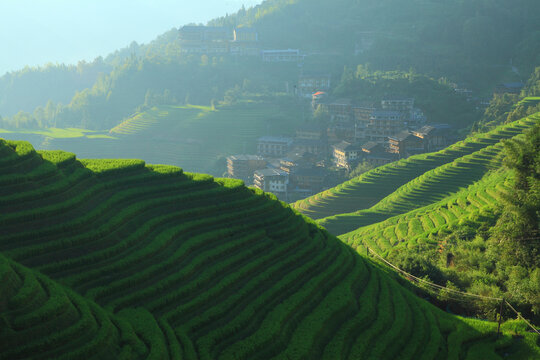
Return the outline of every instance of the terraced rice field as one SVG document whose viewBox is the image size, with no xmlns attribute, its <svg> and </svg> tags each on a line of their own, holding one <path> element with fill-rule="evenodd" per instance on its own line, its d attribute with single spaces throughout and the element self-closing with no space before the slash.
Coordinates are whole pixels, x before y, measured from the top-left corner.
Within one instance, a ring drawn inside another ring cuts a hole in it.
<svg viewBox="0 0 540 360">
<path fill-rule="evenodd" d="M 339 186 L 293 204 L 293 207 L 307 215 L 319 219 L 318 222 L 334 234 L 339 235 L 352 231 L 358 228 L 386 220 L 390 217 L 405 213 L 438 201 L 478 181 L 489 171 L 498 166 L 498 155 L 502 148 L 502 140 L 517 136 L 534 124 L 540 116 L 536 115 L 498 128 L 488 133 L 476 135 L 436 153 L 420 155 L 375 169 Z"/>
<path fill-rule="evenodd" d="M 492 211 L 500 201 L 502 194 L 507 193 L 510 188 L 509 181 L 511 181 L 507 172 L 501 171 L 494 171 L 488 173 L 479 181 L 468 187 L 448 196 L 443 199 L 432 204 L 388 219 L 371 225 L 365 226 L 340 236 L 344 241 L 361 252 L 366 252 L 366 246 L 383 255 L 389 250 L 399 247 L 405 247 L 411 249 L 423 244 L 440 245 L 438 241 L 439 234 L 443 233 L 458 224 L 466 222 L 469 218 L 473 219 L 480 216 L 493 218 Z"/>
<path fill-rule="evenodd" d="M 192 105 L 184 106 L 173 106 L 161 105 L 144 112 L 136 114 L 112 129 L 109 134 L 95 138 L 95 134 L 85 136 L 70 131 L 61 137 L 43 137 L 40 132 L 28 133 L 7 133 L 5 138 L 30 141 L 39 149 L 48 150 L 60 148 L 86 158 L 139 158 L 148 162 L 180 166 L 188 171 L 207 173 L 221 176 L 225 170 L 225 157 L 232 154 L 245 153 L 255 153 L 257 138 L 266 135 L 279 135 L 292 134 L 302 121 L 302 113 L 297 104 L 282 99 L 282 103 L 262 101 L 245 102 L 213 110 L 209 107 Z"/>
<path fill-rule="evenodd" d="M 443 312 L 413 295 L 384 272 L 314 223 L 296 213 L 270 195 L 245 188 L 240 181 L 219 179 L 206 175 L 184 173 L 179 167 L 151 166 L 140 160 L 77 160 L 74 154 L 56 151 L 35 152 L 28 143 L 0 141 L 0 315 L 0 359 L 19 359 L 28 357 L 68 359 L 308 359 L 451 359 L 472 358 L 481 353 L 486 358 L 499 359 L 504 353 L 525 355 L 531 359 L 540 354 L 535 347 L 536 337 L 528 334 L 518 342 L 508 333 L 496 339 L 496 324 L 457 317 Z"/>
</svg>

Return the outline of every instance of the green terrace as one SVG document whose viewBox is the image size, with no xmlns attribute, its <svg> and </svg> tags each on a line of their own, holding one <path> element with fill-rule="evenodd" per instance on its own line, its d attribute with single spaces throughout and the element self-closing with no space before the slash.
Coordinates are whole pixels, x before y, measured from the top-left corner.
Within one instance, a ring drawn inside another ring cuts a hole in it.
<svg viewBox="0 0 540 360">
<path fill-rule="evenodd" d="M 487 173 L 481 180 L 468 187 L 450 195 L 441 200 L 434 203 L 385 220 L 381 222 L 365 226 L 340 236 L 341 239 L 364 254 L 367 246 L 382 255 L 397 247 L 405 247 L 413 250 L 420 245 L 442 246 L 438 239 L 442 233 L 449 230 L 455 225 L 462 224 L 468 220 L 484 216 L 494 216 L 491 212 L 500 201 L 502 194 L 506 193 L 508 189 L 509 174 L 503 171 L 493 171 Z"/>
<path fill-rule="evenodd" d="M 497 323 L 457 317 L 442 311 L 405 289 L 386 272 L 272 195 L 244 187 L 243 182 L 184 172 L 178 167 L 148 164 L 140 160 L 78 160 L 73 153 L 58 151 L 35 151 L 29 143 L 0 140 L 0 355 L 0 359 L 19 359 L 29 357 L 68 359 L 358 359 L 447 359 L 478 358 L 501 359 L 505 353 L 531 359 L 539 355 L 537 335 L 525 333 L 519 341 L 512 337 L 513 324 L 503 324 L 503 336 L 496 337 Z"/>
</svg>

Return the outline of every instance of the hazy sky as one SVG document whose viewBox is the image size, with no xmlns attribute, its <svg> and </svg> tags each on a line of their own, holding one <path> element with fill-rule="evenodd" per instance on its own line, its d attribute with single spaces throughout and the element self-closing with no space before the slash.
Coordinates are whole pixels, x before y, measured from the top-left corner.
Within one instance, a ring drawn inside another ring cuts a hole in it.
<svg viewBox="0 0 540 360">
<path fill-rule="evenodd" d="M 190 22 L 203 23 L 216 17 L 235 12 L 244 4 L 246 8 L 262 2 L 262 0 L 0 0 L 0 76 L 6 72 L 22 68 L 26 65 L 34 66 L 49 63 L 75 63 L 80 60 L 91 60 L 100 55 L 104 56 L 117 49 L 127 46 L 133 41 L 145 44 L 167 30 Z"/>
</svg>

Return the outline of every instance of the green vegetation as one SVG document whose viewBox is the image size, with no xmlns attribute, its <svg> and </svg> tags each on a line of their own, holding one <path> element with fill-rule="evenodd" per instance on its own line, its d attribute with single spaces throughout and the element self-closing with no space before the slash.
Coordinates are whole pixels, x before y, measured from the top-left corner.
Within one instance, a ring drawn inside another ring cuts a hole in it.
<svg viewBox="0 0 540 360">
<path fill-rule="evenodd" d="M 41 148 L 49 149 L 58 147 L 93 158 L 109 158 L 113 157 L 142 158 L 148 162 L 178 165 L 193 171 L 222 175 L 225 170 L 225 157 L 237 153 L 256 153 L 256 138 L 265 135 L 276 135 L 291 134 L 302 121 L 302 109 L 294 98 L 284 95 L 276 97 L 255 96 L 237 99 L 234 104 L 227 105 L 223 104 L 215 107 L 190 105 L 180 106 L 158 105 L 134 115 L 107 132 L 96 132 L 87 130 L 71 129 L 13 130 L 9 135 L 39 144 Z"/>
<path fill-rule="evenodd" d="M 425 277 L 441 285 L 479 295 L 504 298 L 512 302 L 521 311 L 536 322 L 540 319 L 539 299 L 540 281 L 538 254 L 538 135 L 540 112 L 528 118 L 510 123 L 485 134 L 477 134 L 440 152 L 414 157 L 373 170 L 351 181 L 305 201 L 293 205 L 302 211 L 324 214 L 333 211 L 336 215 L 320 219 L 319 223 L 338 234 L 342 240 L 362 254 L 366 253 L 368 247 L 402 269 L 418 277 Z M 436 300 L 452 306 L 453 311 L 495 319 L 494 302 L 468 302 L 464 304 L 448 295 L 438 294 Z M 418 176 L 408 174 L 429 159 L 440 159 L 453 153 L 454 160 L 429 169 Z M 339 207 L 360 207 L 369 201 L 377 203 L 355 212 L 339 214 Z"/>
<path fill-rule="evenodd" d="M 104 132 L 92 131 L 93 130 L 71 128 L 61 129 L 57 128 L 35 129 L 0 129 L 0 134 L 6 135 L 4 134 L 31 135 L 38 135 L 49 138 L 54 139 L 79 138 L 83 138 L 83 137 L 91 139 L 94 138 L 111 139 L 115 139 L 115 137 L 111 136 Z"/>
<path fill-rule="evenodd" d="M 481 352 L 486 358 L 499 359 L 506 353 L 528 360 L 538 356 L 537 336 L 524 331 L 521 323 L 512 322 L 503 327 L 503 335 L 497 339 L 495 323 L 462 318 L 447 314 L 412 294 L 379 268 L 308 219 L 296 213 L 272 195 L 244 187 L 241 181 L 188 173 L 174 167 L 145 165 L 143 161 L 109 160 L 78 160 L 66 152 L 35 152 L 27 142 L 0 141 L 0 172 L 3 176 L 21 176 L 20 181 L 3 185 L 0 191 L 0 323 L 0 358 L 19 358 L 34 354 L 65 359 L 107 358 L 210 359 L 322 358 L 429 359 L 473 357 Z M 34 176 L 42 166 L 52 170 L 41 176 Z M 511 336 L 517 332 L 523 338 L 517 341 Z"/>
</svg>

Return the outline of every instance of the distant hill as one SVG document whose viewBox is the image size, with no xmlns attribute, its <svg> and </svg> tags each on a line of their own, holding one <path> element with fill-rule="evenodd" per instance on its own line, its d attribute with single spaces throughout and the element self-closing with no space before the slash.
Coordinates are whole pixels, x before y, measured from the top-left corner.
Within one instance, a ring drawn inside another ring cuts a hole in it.
<svg viewBox="0 0 540 360">
<path fill-rule="evenodd" d="M 278 358 L 301 359 L 371 358 L 376 359 L 449 359 L 486 357 L 501 360 L 505 353 L 514 358 L 531 359 L 538 355 L 537 337 L 524 331 L 514 322 L 503 324 L 503 337 L 496 339 L 496 323 L 461 318 L 441 311 L 403 288 L 388 274 L 325 231 L 271 196 L 245 187 L 239 180 L 215 179 L 207 175 L 189 174 L 176 167 L 148 165 L 139 160 L 78 160 L 74 154 L 61 151 L 36 152 L 29 143 L 0 140 L 0 325 L 0 359 L 10 359 L 30 357 L 73 359 L 139 359 L 257 359 Z M 515 331 L 519 331 L 523 338 L 514 340 Z"/>
</svg>

